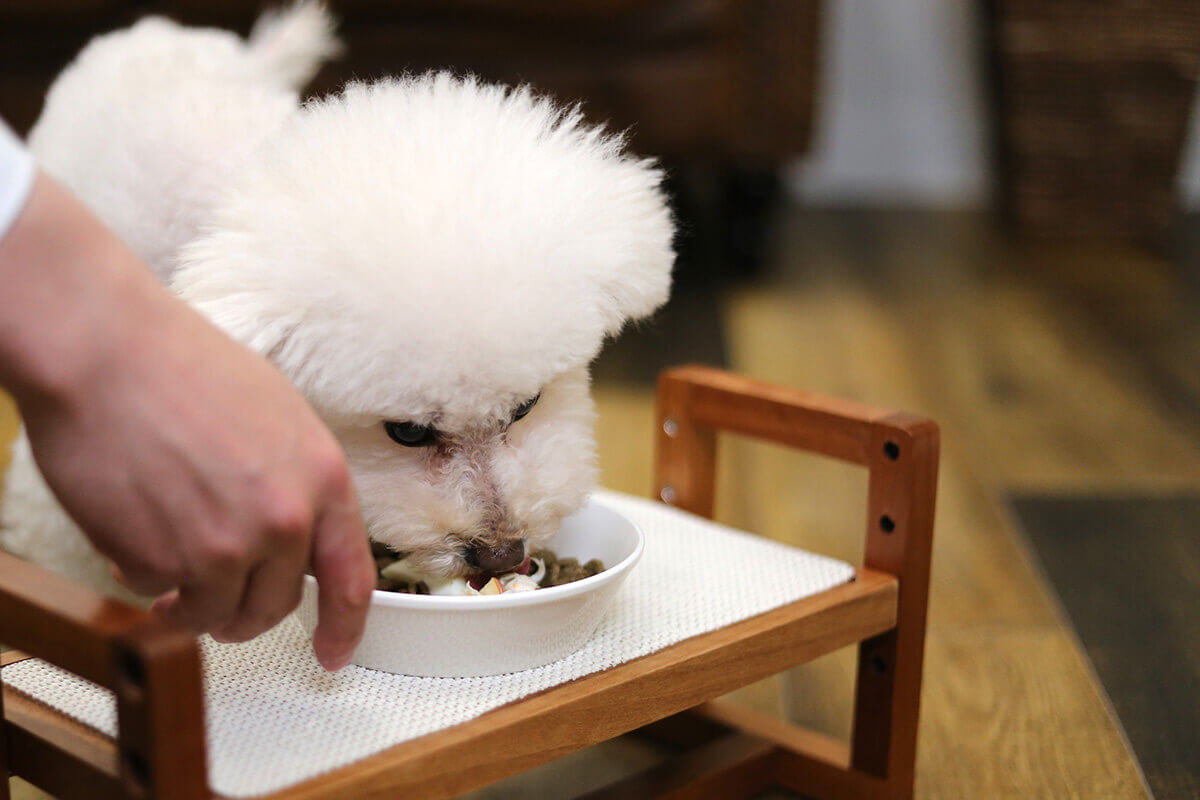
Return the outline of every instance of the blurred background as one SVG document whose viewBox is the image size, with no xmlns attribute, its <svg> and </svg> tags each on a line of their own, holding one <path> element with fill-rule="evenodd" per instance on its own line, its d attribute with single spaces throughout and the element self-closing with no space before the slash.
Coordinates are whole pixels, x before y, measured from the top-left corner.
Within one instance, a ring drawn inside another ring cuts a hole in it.
<svg viewBox="0 0 1200 800">
<path fill-rule="evenodd" d="M 662 160 L 680 227 L 674 299 L 659 315 L 612 344 L 595 365 L 603 477 L 608 487 L 650 493 L 654 376 L 662 367 L 687 361 L 711 363 L 771 381 L 934 417 L 943 427 L 943 451 L 918 774 L 921 798 L 1200 798 L 1200 198 L 1200 5 L 1193 0 L 986 1 L 918 0 L 330 0 L 342 23 L 346 55 L 316 78 L 313 95 L 333 90 L 349 78 L 444 67 L 506 82 L 527 82 L 565 101 L 581 100 L 590 118 L 630 132 L 633 150 Z M 861 557 L 867 475 L 854 469 L 731 438 L 722 440 L 718 518 L 780 540 L 854 561 Z M 92 35 L 158 12 L 184 22 L 248 30 L 261 6 L 240 0 L 0 0 L 0 111 L 22 131 L 35 119 L 50 80 Z M 737 693 L 735 701 L 845 737 L 849 729 L 854 655 L 842 652 Z M 658 754 L 642 742 L 618 740 L 477 793 L 477 798 L 566 797 L 653 762 Z M 16 430 L 11 406 L 0 406 L 0 437 Z"/>
</svg>

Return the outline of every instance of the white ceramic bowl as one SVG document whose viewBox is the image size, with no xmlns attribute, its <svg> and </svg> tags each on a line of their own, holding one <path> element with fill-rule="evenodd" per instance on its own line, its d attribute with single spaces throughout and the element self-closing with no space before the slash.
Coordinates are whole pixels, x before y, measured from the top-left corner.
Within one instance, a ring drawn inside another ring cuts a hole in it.
<svg viewBox="0 0 1200 800">
<path fill-rule="evenodd" d="M 582 562 L 598 557 L 608 568 L 602 573 L 569 584 L 532 591 L 491 596 L 426 596 L 374 591 L 363 639 L 352 660 L 357 665 L 393 673 L 432 677 L 471 677 L 508 673 L 545 665 L 575 652 L 588 640 L 604 617 L 621 583 L 641 556 L 644 544 L 642 531 L 623 514 L 593 499 L 582 509 L 565 519 L 561 530 L 547 545 L 561 557 L 576 557 Z M 316 580 L 306 575 L 303 597 L 296 614 L 310 636 L 317 622 Z"/>
</svg>

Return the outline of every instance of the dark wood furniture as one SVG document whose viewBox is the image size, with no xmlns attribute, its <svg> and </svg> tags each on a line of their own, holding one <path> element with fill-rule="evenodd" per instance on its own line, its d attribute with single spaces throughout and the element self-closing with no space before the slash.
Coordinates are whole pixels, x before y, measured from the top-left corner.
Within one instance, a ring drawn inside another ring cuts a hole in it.
<svg viewBox="0 0 1200 800">
<path fill-rule="evenodd" d="M 660 159 L 669 168 L 669 184 L 680 226 L 678 285 L 707 284 L 729 275 L 753 272 L 765 259 L 770 215 L 782 192 L 780 167 L 809 150 L 815 103 L 820 0 L 329 0 L 346 47 L 343 57 L 321 70 L 309 91 L 317 96 L 337 89 L 347 80 L 434 69 L 449 69 L 508 84 L 528 83 L 568 104 L 581 101 L 589 119 L 629 133 L 633 150 Z M 0 11 L 0 114 L 22 133 L 34 123 L 51 80 L 94 35 L 130 24 L 142 15 L 162 14 L 189 25 L 207 25 L 247 32 L 267 0 L 5 0 Z"/>
<path fill-rule="evenodd" d="M 698 515 L 711 513 L 717 431 L 759 437 L 868 468 L 868 520 L 864 564 L 851 582 L 491 711 L 471 721 L 406 743 L 272 795 L 275 799 L 450 797 L 632 730 L 688 747 L 683 754 L 643 774 L 590 794 L 589 798 L 674 797 L 746 798 L 777 784 L 816 798 L 895 800 L 912 797 L 938 454 L 938 429 L 928 420 L 780 388 L 702 366 L 665 372 L 659 383 L 657 492 Z M 120 733 L 115 742 L 8 688 L 4 688 L 0 767 L 64 797 L 207 799 L 200 676 L 195 643 L 142 612 L 98 596 L 9 557 L 0 557 L 0 640 L 63 666 L 117 692 Z M 849 745 L 712 699 L 824 653 L 855 643 L 860 646 L 854 733 Z"/>
<path fill-rule="evenodd" d="M 319 74 L 314 90 L 323 93 L 349 80 L 439 67 L 474 72 L 487 79 L 509 83 L 527 82 L 568 102 L 584 100 L 587 114 L 619 129 L 632 128 L 634 148 L 667 159 L 775 165 L 808 148 L 815 84 L 819 0 L 582 0 L 568 3 L 526 0 L 329 0 L 347 48 L 344 57 Z M 246 32 L 265 3 L 242 0 L 6 0 L 0 15 L 0 112 L 22 131 L 35 120 L 48 83 L 93 35 L 123 26 L 146 14 L 163 14 L 186 24 L 219 26 Z"/>
</svg>

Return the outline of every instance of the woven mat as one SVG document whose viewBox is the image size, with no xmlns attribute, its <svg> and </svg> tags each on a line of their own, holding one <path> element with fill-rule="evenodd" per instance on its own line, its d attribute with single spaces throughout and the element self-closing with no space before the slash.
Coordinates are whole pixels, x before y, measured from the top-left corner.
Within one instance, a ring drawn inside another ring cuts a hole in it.
<svg viewBox="0 0 1200 800">
<path fill-rule="evenodd" d="M 420 678 L 392 675 L 352 666 L 332 675 L 321 670 L 298 623 L 291 618 L 249 644 L 223 645 L 201 637 L 205 682 L 210 787 L 219 794 L 238 798 L 270 793 L 366 757 L 407 740 L 467 721 L 522 697 L 659 650 L 670 645 L 844 583 L 855 574 L 850 565 L 736 531 L 656 503 L 602 491 L 595 499 L 631 517 L 647 535 L 644 555 L 623 586 L 610 615 L 583 650 L 545 667 L 501 676 L 463 679 Z M 116 736 L 115 707 L 110 692 L 32 658 L 3 669 L 8 685 L 110 736 Z"/>
</svg>

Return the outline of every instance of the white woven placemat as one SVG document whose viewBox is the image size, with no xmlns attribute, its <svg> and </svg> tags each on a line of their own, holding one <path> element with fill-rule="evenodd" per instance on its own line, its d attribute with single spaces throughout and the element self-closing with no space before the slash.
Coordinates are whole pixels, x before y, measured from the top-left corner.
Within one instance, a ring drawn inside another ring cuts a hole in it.
<svg viewBox="0 0 1200 800">
<path fill-rule="evenodd" d="M 603 491 L 596 498 L 624 513 L 641 526 L 647 538 L 643 559 L 628 578 L 611 613 L 587 646 L 565 659 L 540 668 L 502 676 L 461 679 L 418 678 L 393 675 L 351 666 L 332 676 L 320 668 L 298 623 L 292 617 L 251 643 L 224 646 L 202 636 L 205 683 L 210 786 L 219 795 L 246 797 L 272 792 L 361 759 L 399 743 L 468 720 L 524 696 L 602 670 L 846 582 L 855 574 L 850 565 L 736 531 L 656 503 Z M 38 660 L 30 659 L 5 667 L 2 677 L 11 687 L 113 737 L 117 720 L 111 693 Z"/>
</svg>

